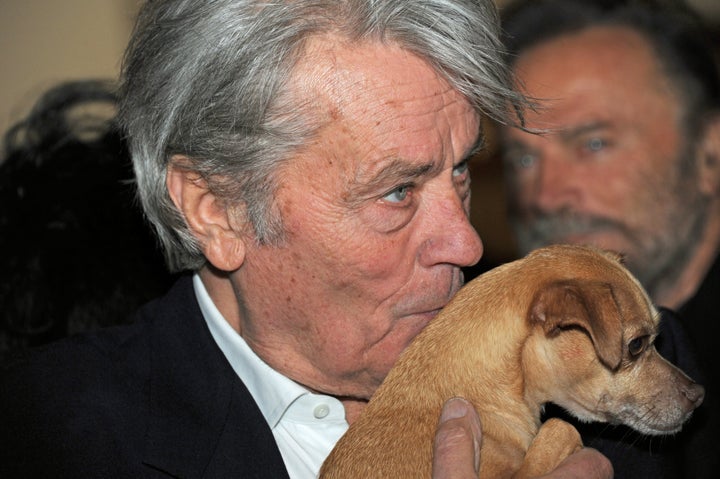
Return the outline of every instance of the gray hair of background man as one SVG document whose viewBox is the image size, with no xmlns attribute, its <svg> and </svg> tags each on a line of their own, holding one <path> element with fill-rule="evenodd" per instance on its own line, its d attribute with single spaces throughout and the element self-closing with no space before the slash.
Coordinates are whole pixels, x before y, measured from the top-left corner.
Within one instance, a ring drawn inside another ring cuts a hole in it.
<svg viewBox="0 0 720 479">
<path fill-rule="evenodd" d="M 282 220 L 273 206 L 276 167 L 307 142 L 322 124 L 312 98 L 292 98 L 286 93 L 294 66 L 302 57 L 306 40 L 331 33 L 353 42 L 386 42 L 396 44 L 426 60 L 473 104 L 480 114 L 504 123 L 513 122 L 510 110 L 521 111 L 526 101 L 514 88 L 502 55 L 496 6 L 489 0 L 217 0 L 209 2 L 193 0 L 159 0 L 147 2 L 141 11 L 124 60 L 120 116 L 129 138 L 141 202 L 162 243 L 170 270 L 196 269 L 206 263 L 200 248 L 169 196 L 165 183 L 168 162 L 175 154 L 187 157 L 190 169 L 197 173 L 220 199 L 242 212 L 260 244 L 281 244 L 283 236 Z"/>
<path fill-rule="evenodd" d="M 720 79 L 711 39 L 699 15 L 681 0 L 520 0 L 510 4 L 502 11 L 503 43 L 506 47 L 508 56 L 507 63 L 511 65 L 523 51 L 550 39 L 596 26 L 615 26 L 628 28 L 640 34 L 648 41 L 684 108 L 683 116 L 680 122 L 689 151 L 694 151 L 694 145 L 704 132 L 704 126 L 711 117 L 720 113 Z M 692 155 L 683 155 L 684 162 L 680 165 L 686 175 L 693 166 Z"/>
</svg>

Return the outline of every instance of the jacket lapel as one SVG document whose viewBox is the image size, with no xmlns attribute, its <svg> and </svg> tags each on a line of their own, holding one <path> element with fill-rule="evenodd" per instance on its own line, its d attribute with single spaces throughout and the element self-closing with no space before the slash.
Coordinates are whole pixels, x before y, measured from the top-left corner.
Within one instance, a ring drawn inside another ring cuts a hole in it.
<svg viewBox="0 0 720 479">
<path fill-rule="evenodd" d="M 166 297 L 150 306 L 142 313 L 152 315 L 154 319 L 151 334 L 151 355 L 152 367 L 149 386 L 149 418 L 144 457 L 146 464 L 177 477 L 198 478 L 202 477 L 287 478 L 288 475 L 271 431 L 254 401 L 213 340 L 195 298 L 190 276 L 181 279 Z"/>
</svg>

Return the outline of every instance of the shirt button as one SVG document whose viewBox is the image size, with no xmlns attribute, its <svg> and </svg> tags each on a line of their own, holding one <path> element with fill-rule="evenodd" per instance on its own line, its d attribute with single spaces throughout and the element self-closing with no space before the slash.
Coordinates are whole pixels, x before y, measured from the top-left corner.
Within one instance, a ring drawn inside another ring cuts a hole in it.
<svg viewBox="0 0 720 479">
<path fill-rule="evenodd" d="M 326 417 L 330 413 L 330 409 L 328 405 L 323 404 L 319 404 L 321 405 L 316 406 L 313 411 L 314 417 L 318 419 L 322 419 Z"/>
</svg>

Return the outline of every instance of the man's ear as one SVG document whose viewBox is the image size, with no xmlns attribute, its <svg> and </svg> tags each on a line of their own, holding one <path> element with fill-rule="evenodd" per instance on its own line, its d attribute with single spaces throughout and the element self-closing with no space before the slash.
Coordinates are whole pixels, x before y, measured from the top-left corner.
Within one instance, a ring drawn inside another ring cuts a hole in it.
<svg viewBox="0 0 720 479">
<path fill-rule="evenodd" d="M 206 181 L 196 172 L 192 170 L 190 161 L 185 157 L 177 155 L 172 157 L 168 165 L 166 181 L 167 187 L 172 200 L 183 216 L 188 227 L 193 235 L 197 240 L 207 260 L 214 266 L 220 270 L 230 272 L 238 269 L 243 264 L 246 250 L 245 238 L 237 224 L 230 217 L 234 212 L 211 191 Z"/>
<path fill-rule="evenodd" d="M 698 174 L 699 174 L 700 189 L 703 194 L 710 196 L 715 196 L 720 195 L 720 115 L 716 115 L 707 123 L 700 147 L 699 152 Z"/>
</svg>

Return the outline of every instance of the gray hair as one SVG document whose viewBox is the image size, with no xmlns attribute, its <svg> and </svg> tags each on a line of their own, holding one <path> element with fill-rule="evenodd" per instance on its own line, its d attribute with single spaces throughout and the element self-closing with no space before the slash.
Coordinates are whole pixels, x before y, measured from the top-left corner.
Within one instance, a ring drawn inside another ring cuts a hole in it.
<svg viewBox="0 0 720 479">
<path fill-rule="evenodd" d="M 332 33 L 352 41 L 393 42 L 426 60 L 483 115 L 503 123 L 514 123 L 515 113 L 524 109 L 525 99 L 515 90 L 503 58 L 497 14 L 493 0 L 149 0 L 141 11 L 123 63 L 120 119 L 128 135 L 141 202 L 162 243 L 170 270 L 197 269 L 206 262 L 199 245 L 172 201 L 166 187 L 167 166 L 173 155 L 182 155 L 213 192 L 228 205 L 241 205 L 259 244 L 279 244 L 284 236 L 281 218 L 274 208 L 275 172 L 278 165 L 309 141 L 319 126 L 316 111 L 287 94 L 287 84 L 309 38 Z"/>
</svg>

